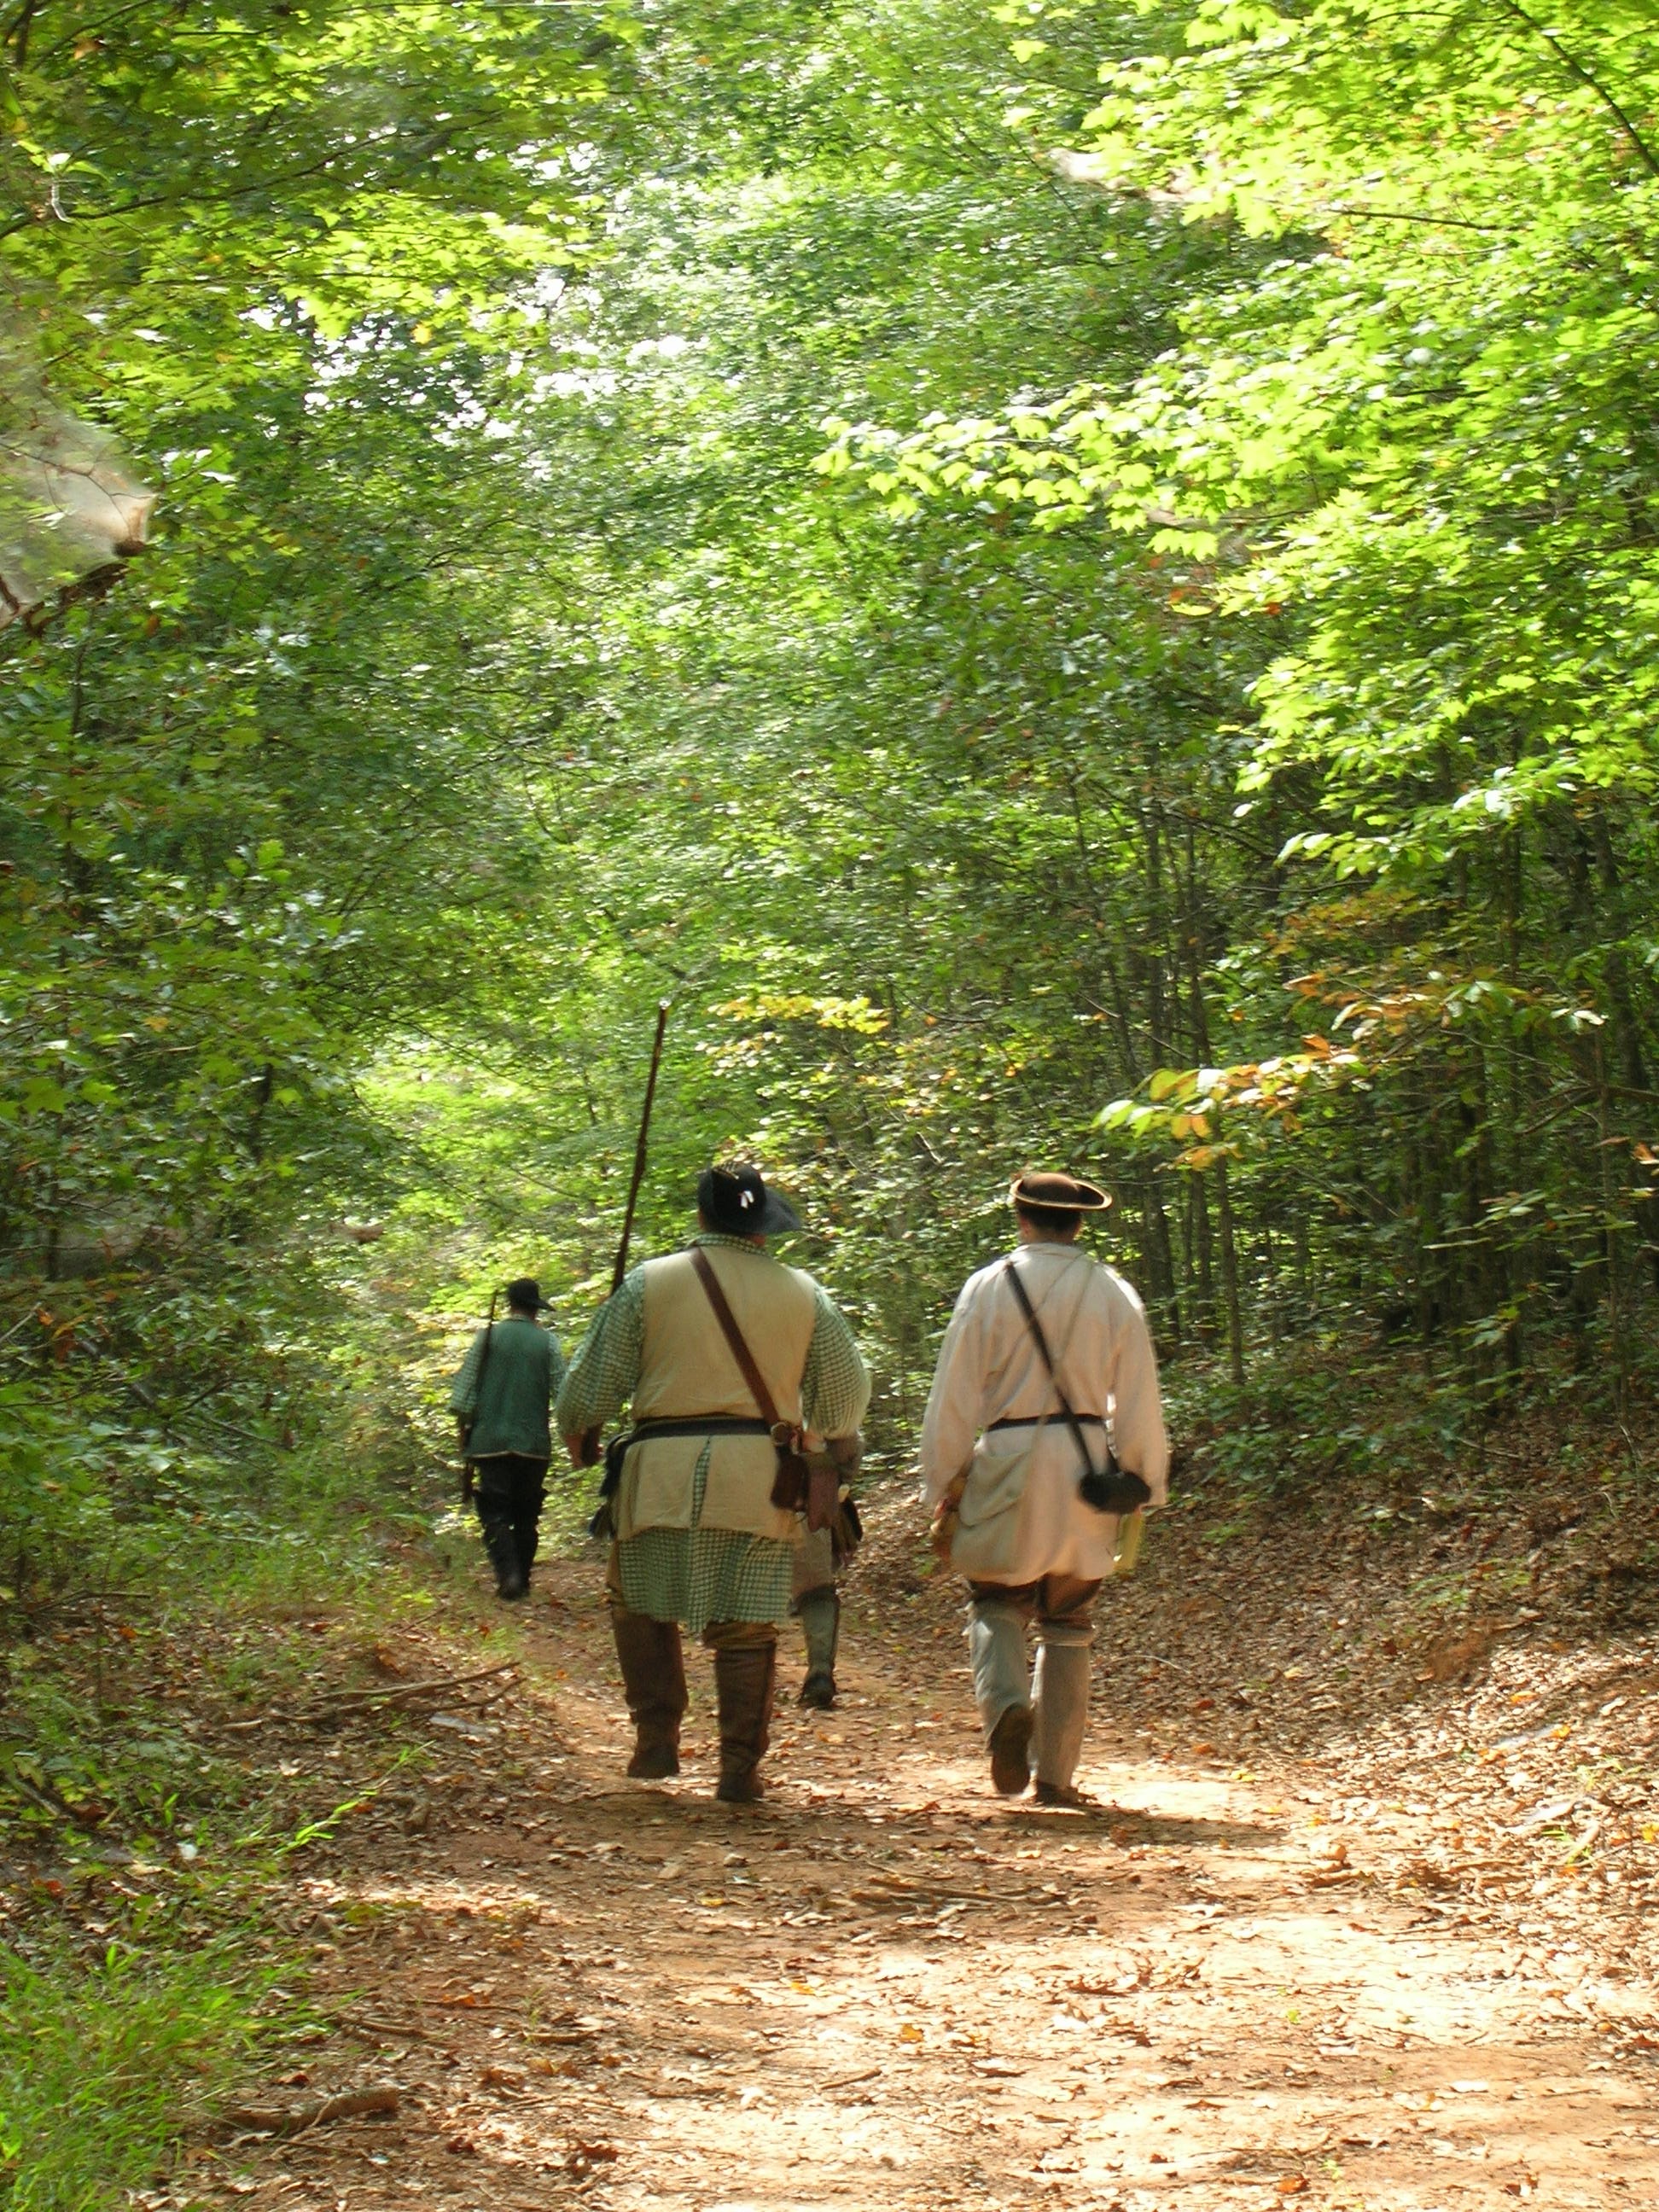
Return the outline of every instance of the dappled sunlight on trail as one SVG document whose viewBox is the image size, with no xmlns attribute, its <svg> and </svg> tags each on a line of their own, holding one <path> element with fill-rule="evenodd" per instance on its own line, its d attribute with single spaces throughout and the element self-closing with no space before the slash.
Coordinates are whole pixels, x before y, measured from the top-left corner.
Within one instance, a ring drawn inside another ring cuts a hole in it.
<svg viewBox="0 0 1659 2212">
<path fill-rule="evenodd" d="M 1349 2208 L 1641 2205 L 1659 2191 L 1659 2136 L 1632 2048 L 1611 2056 L 1589 2007 L 1548 2014 L 1567 1967 L 1400 1887 L 1390 1871 L 1422 1838 L 1390 1832 L 1387 1860 L 1320 1841 L 1319 1804 L 1340 1796 L 1341 1775 L 1259 1746 L 1250 1778 L 1152 1756 L 1109 1705 L 1086 1782 L 1100 1802 L 1081 1815 L 1001 1803 L 989 1794 L 942 1591 L 925 1601 L 946 1632 L 908 1644 L 850 1610 L 842 1711 L 821 1717 L 781 1706 L 764 1804 L 747 1809 L 713 1803 L 712 1687 L 696 1659 L 685 1773 L 652 1787 L 622 1778 L 626 1736 L 590 1562 L 558 1562 L 516 1628 L 536 1689 L 451 1735 L 403 1824 L 351 1827 L 308 1890 L 327 1936 L 314 1987 L 337 2027 L 306 2069 L 325 2088 L 395 2081 L 398 2112 L 228 2146 L 195 2185 L 296 2212 L 372 2212 L 417 2200 L 512 2212 L 567 2203 L 697 2212 L 897 2203 L 1228 2212 L 1294 2202 Z M 787 1641 L 784 1694 L 799 1673 Z"/>
</svg>

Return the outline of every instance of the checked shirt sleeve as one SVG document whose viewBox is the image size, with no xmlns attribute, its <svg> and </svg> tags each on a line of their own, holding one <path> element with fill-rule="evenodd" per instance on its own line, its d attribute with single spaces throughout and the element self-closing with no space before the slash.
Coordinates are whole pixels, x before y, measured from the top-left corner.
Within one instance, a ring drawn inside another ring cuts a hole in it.
<svg viewBox="0 0 1659 2212">
<path fill-rule="evenodd" d="M 803 1419 L 805 1427 L 825 1437 L 847 1436 L 859 1428 L 871 1394 L 870 1376 L 848 1323 L 822 1287 L 816 1285 L 817 1316 L 802 1379 Z"/>
<path fill-rule="evenodd" d="M 608 1423 L 629 1399 L 638 1380 L 642 1343 L 644 1306 L 644 1269 L 637 1267 L 626 1277 L 619 1291 L 602 1306 L 574 1356 L 558 1389 L 556 1412 L 557 1426 L 562 1435 L 574 1435 Z"/>
<path fill-rule="evenodd" d="M 476 1414 L 479 1375 L 485 1331 L 480 1328 L 476 1334 L 453 1384 L 449 1401 L 452 1413 L 461 1421 L 471 1421 Z"/>
</svg>

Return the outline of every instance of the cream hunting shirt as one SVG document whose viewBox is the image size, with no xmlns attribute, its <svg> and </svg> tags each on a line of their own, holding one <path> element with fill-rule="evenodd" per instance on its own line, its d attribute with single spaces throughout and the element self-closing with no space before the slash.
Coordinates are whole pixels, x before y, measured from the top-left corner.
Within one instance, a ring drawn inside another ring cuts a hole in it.
<svg viewBox="0 0 1659 2212">
<path fill-rule="evenodd" d="M 957 1474 L 969 1469 L 954 1561 L 974 1577 L 1019 1584 L 1054 1572 L 1091 1580 L 1111 1573 L 1119 1521 L 1087 1505 L 1078 1494 L 1083 1471 L 1076 1443 L 1000 1259 L 971 1276 L 962 1290 L 940 1350 L 922 1431 L 921 1466 L 927 1499 L 937 1504 Z M 1118 1462 L 1148 1483 L 1154 1506 L 1167 1499 L 1168 1449 L 1154 1352 L 1141 1301 L 1124 1280 L 1075 1244 L 1036 1243 L 1020 1246 L 1015 1261 L 1075 1412 L 1108 1417 Z M 992 1422 L 1047 1413 L 1047 1425 L 991 1431 Z M 1082 1431 L 1097 1467 L 1103 1463 L 1103 1431 L 1086 1424 Z"/>
</svg>

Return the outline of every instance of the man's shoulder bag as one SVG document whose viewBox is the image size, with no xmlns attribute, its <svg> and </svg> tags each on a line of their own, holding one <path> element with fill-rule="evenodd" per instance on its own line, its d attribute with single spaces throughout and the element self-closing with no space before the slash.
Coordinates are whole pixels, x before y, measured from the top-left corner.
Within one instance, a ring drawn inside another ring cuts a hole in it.
<svg viewBox="0 0 1659 2212">
<path fill-rule="evenodd" d="M 828 1452 L 805 1453 L 800 1427 L 781 1419 L 775 1401 L 744 1339 L 705 1250 L 694 1245 L 690 1255 L 692 1264 L 762 1418 L 768 1424 L 777 1455 L 777 1472 L 769 1497 L 773 1506 L 786 1512 L 805 1512 L 809 1530 L 815 1531 L 831 1527 L 838 1516 L 839 1469 Z"/>
<path fill-rule="evenodd" d="M 1102 1513 L 1121 1516 L 1135 1513 L 1149 1501 L 1152 1490 L 1141 1477 L 1120 1468 L 1108 1440 L 1103 1468 L 1097 1469 L 1079 1419 L 1062 1388 L 1047 1338 L 1012 1257 L 1004 1262 L 1004 1270 L 1048 1373 L 1062 1415 L 1070 1430 L 1085 1469 L 1079 1491 L 1085 1502 Z"/>
</svg>

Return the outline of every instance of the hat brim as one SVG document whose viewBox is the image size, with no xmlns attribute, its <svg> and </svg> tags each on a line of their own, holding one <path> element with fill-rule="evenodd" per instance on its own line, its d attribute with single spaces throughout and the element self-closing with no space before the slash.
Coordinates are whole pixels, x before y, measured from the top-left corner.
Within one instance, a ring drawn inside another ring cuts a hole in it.
<svg viewBox="0 0 1659 2212">
<path fill-rule="evenodd" d="M 1061 1200 L 1034 1197 L 1022 1191 L 1023 1176 L 1017 1176 L 1011 1181 L 1008 1195 L 1010 1203 L 1031 1212 L 1064 1213 L 1099 1212 L 1109 1208 L 1113 1203 L 1111 1195 L 1093 1185 L 1079 1182 L 1075 1185 L 1077 1195 Z"/>
<path fill-rule="evenodd" d="M 779 1235 L 799 1231 L 803 1224 L 792 1206 L 777 1193 L 769 1188 L 757 1233 L 763 1235 Z"/>
</svg>

